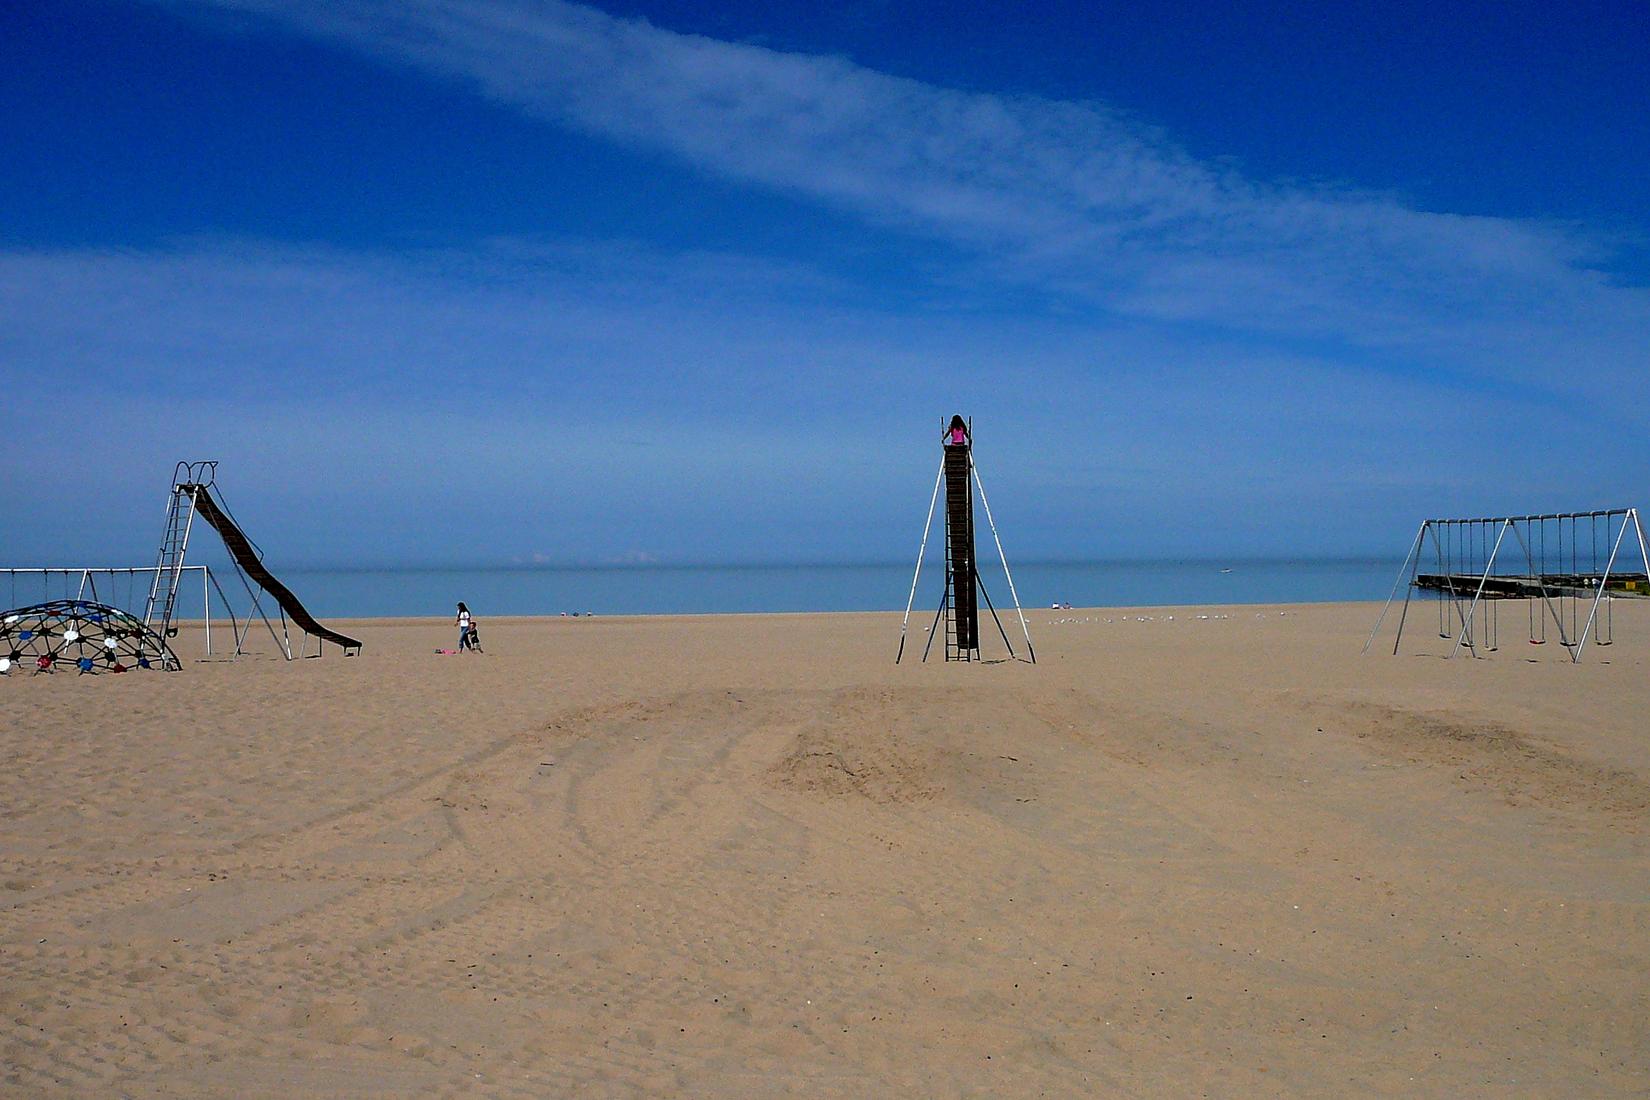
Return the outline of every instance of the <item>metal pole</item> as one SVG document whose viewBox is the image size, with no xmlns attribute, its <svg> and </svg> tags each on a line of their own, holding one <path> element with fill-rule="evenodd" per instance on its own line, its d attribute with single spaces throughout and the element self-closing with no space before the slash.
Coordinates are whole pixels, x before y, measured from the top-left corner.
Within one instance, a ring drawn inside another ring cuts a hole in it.
<svg viewBox="0 0 1650 1100">
<path fill-rule="evenodd" d="M 203 574 L 202 578 L 203 586 L 203 611 L 205 631 L 205 654 L 209 659 L 212 654 L 212 647 L 211 624 L 209 590 L 209 571 L 206 566 L 202 566 Z"/>
<path fill-rule="evenodd" d="M 1592 630 L 1600 602 L 1604 597 L 1607 582 L 1618 552 L 1627 530 L 1627 524 L 1624 520 L 1614 544 L 1603 574 L 1599 577 L 1596 594 L 1588 617 L 1573 656 L 1577 663 Z"/>
<path fill-rule="evenodd" d="M 924 648 L 922 660 L 924 664 L 928 658 L 933 640 L 942 616 L 945 612 L 950 602 L 950 594 L 949 585 L 947 585 L 933 623 L 930 628 L 929 635 Z"/>
<path fill-rule="evenodd" d="M 1402 635 L 1407 618 L 1407 611 L 1411 603 L 1419 568 L 1420 555 L 1423 551 L 1424 533 L 1429 529 L 1430 521 L 1424 521 L 1417 537 L 1418 541 L 1413 562 L 1411 566 L 1409 580 L 1394 641 L 1393 655 L 1397 655 L 1401 642 Z"/>
<path fill-rule="evenodd" d="M 987 516 L 989 526 L 996 544 L 1019 619 L 1032 663 L 1036 663 L 1035 653 L 1014 584 L 983 486 L 970 447 L 969 466 Z"/>
<path fill-rule="evenodd" d="M 1419 549 L 1427 525 L 1423 522 L 1404 560 L 1388 598 L 1372 631 L 1361 652 L 1366 653 L 1377 634 L 1396 595 L 1397 590 L 1410 566 L 1410 560 Z M 1410 598 L 1406 592 L 1405 612 Z M 1401 617 L 1399 631 L 1400 638 L 1402 630 L 1402 619 Z"/>
<path fill-rule="evenodd" d="M 212 574 L 209 568 L 203 566 L 212 585 L 218 591 L 226 613 L 230 619 L 232 638 L 235 642 L 235 649 L 234 656 L 242 656 L 241 643 L 244 637 L 233 611 L 233 607 L 216 576 Z M 248 631 L 250 627 L 250 622 L 248 618 Z"/>
<path fill-rule="evenodd" d="M 1647 578 L 1650 578 L 1650 552 L 1647 548 L 1646 537 L 1638 510 L 1634 508 L 1628 510 L 1633 520 L 1641 552 L 1641 562 L 1645 565 Z"/>
<path fill-rule="evenodd" d="M 988 592 L 978 571 L 975 572 L 975 580 L 981 594 L 985 600 L 994 622 L 999 628 L 999 632 L 1011 657 L 1017 657 L 1010 641 L 996 613 Z"/>
<path fill-rule="evenodd" d="M 929 512 L 926 520 L 907 605 L 902 625 L 899 649 L 896 658 L 896 665 L 900 662 L 903 653 L 909 616 L 912 609 L 931 527 L 931 523 L 937 501 L 937 495 L 944 472 L 944 457 L 942 451 L 942 458 L 935 482 Z"/>
<path fill-rule="evenodd" d="M 1451 658 L 1458 651 L 1463 641 L 1467 639 L 1470 633 L 1475 614 L 1504 536 L 1509 525 L 1509 521 L 1503 521 L 1493 548 L 1488 557 L 1485 570 L 1481 578 L 1472 603 L 1466 616 L 1462 631 L 1450 653 Z"/>
<path fill-rule="evenodd" d="M 1415 578 L 1418 573 L 1421 548 L 1422 533 L 1418 532 L 1414 561 L 1410 571 L 1409 582 L 1405 590 L 1405 600 L 1402 606 L 1394 642 L 1393 655 L 1397 655 L 1401 642 L 1401 638 L 1407 618 L 1407 610 L 1410 605 L 1415 587 Z M 1426 531 L 1427 522 L 1423 521 L 1422 532 Z"/>
<path fill-rule="evenodd" d="M 237 562 L 235 567 L 254 609 L 265 624 L 278 647 L 283 645 L 281 636 L 276 634 L 274 626 L 261 606 L 261 595 L 253 592 L 251 583 Z M 287 660 L 291 660 L 290 649 L 283 647 L 283 652 Z M 250 629 L 250 613 L 247 617 L 247 628 Z M 240 644 L 238 643 L 236 652 L 240 653 Z M 285 627 L 284 614 L 283 609 L 283 632 Z"/>
</svg>

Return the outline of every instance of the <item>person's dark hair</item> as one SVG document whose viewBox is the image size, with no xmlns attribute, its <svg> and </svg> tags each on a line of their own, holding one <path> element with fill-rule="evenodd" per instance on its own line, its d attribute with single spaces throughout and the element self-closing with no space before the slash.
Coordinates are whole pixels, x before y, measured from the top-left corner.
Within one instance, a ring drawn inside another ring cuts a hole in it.
<svg viewBox="0 0 1650 1100">
<path fill-rule="evenodd" d="M 459 601 L 457 604 L 457 611 L 467 613 L 469 610 L 463 601 Z"/>
<path fill-rule="evenodd" d="M 966 429 L 966 425 L 960 414 L 955 414 L 952 419 L 948 430 Z"/>
</svg>

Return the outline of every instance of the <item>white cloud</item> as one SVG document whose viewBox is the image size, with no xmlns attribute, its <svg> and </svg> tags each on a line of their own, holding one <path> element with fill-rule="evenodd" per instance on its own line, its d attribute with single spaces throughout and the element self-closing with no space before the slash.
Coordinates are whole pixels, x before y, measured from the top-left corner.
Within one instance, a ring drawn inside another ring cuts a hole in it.
<svg viewBox="0 0 1650 1100">
<path fill-rule="evenodd" d="M 883 225 L 948 241 L 972 255 L 978 271 L 1111 311 L 1174 322 L 1192 321 L 1285 336 L 1324 337 L 1444 362 L 1483 377 L 1542 378 L 1555 357 L 1584 360 L 1603 382 L 1620 385 L 1638 374 L 1650 353 L 1650 291 L 1615 286 L 1588 266 L 1598 245 L 1577 233 L 1534 223 L 1415 210 L 1389 198 L 1263 184 L 1197 161 L 1103 106 L 952 90 L 881 74 L 837 58 L 792 54 L 682 34 L 555 0 L 221 0 L 221 6 L 244 10 L 461 83 L 524 112 L 642 149 L 667 153 L 705 172 L 815 198 Z"/>
</svg>

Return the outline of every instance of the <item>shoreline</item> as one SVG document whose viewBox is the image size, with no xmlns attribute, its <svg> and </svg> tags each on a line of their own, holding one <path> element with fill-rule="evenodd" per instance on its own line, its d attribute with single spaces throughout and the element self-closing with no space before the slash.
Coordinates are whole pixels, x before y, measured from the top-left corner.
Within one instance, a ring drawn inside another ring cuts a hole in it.
<svg viewBox="0 0 1650 1100">
<path fill-rule="evenodd" d="M 476 612 L 478 622 L 521 623 L 600 620 L 615 621 L 762 619 L 827 617 L 902 617 L 905 611 L 897 609 L 850 610 L 681 612 L 592 614 L 494 614 L 483 618 Z M 1287 611 L 1364 606 L 1374 608 L 1377 614 L 1384 600 L 1305 601 L 1301 602 L 1149 604 L 1060 608 L 1026 607 L 1023 611 L 1029 622 L 1032 615 L 1125 614 L 1177 614 L 1189 608 L 1198 611 Z M 402 616 L 359 616 L 319 617 L 328 627 L 336 624 L 358 627 L 381 625 L 438 624 L 451 625 L 452 615 L 406 615 Z M 204 622 L 201 618 L 175 619 L 173 625 L 199 627 Z M 922 608 L 918 607 L 911 611 L 911 620 L 914 625 Z M 1014 616 L 1014 608 L 1009 606 L 1005 623 Z M 932 619 L 935 609 L 929 606 L 927 616 Z M 224 620 L 213 617 L 214 625 Z"/>
</svg>

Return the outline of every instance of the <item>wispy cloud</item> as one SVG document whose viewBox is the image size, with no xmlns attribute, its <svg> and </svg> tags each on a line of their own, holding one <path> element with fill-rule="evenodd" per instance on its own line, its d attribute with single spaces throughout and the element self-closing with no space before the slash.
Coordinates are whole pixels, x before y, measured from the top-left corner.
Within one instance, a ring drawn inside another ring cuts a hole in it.
<svg viewBox="0 0 1650 1100">
<path fill-rule="evenodd" d="M 1562 452 L 1589 464 L 1581 504 L 1626 500 L 1644 451 L 1633 435 L 1600 431 L 1589 400 L 1556 407 L 1513 388 L 1487 395 L 1433 378 L 1386 377 L 1321 357 L 1258 349 L 1241 341 L 1073 319 L 879 313 L 813 273 L 749 258 L 661 254 L 634 246 L 504 246 L 422 254 L 370 254 L 216 241 L 144 253 L 98 250 L 0 253 L 0 363 L 9 420 L 26 434 L 0 489 L 6 515 L 60 515 L 65 492 L 102 497 L 72 524 L 23 523 L 0 529 L 0 560 L 59 559 L 74 539 L 115 556 L 149 553 L 157 482 L 180 456 L 224 458 L 226 479 L 272 518 L 301 560 L 514 556 L 557 545 L 565 558 L 596 560 L 633 547 L 673 558 L 903 557 L 933 475 L 936 416 L 952 408 L 980 412 L 981 457 L 992 480 L 994 506 L 1024 554 L 1154 553 L 1171 537 L 1211 546 L 1367 548 L 1370 522 L 1400 530 L 1418 512 L 1574 505 L 1576 473 L 1551 458 Z"/>
<path fill-rule="evenodd" d="M 1623 384 L 1643 368 L 1650 346 L 1650 291 L 1617 285 L 1595 268 L 1603 245 L 1574 228 L 1412 209 L 1396 199 L 1327 188 L 1270 185 L 1189 157 L 1166 138 L 1101 105 L 951 90 L 877 73 L 840 58 L 799 55 L 685 35 L 556 0 L 220 0 L 232 7 L 455 81 L 530 114 L 644 150 L 668 154 L 708 173 L 811 197 L 890 228 L 954 244 L 980 273 L 1116 313 L 1166 321 L 1211 324 L 1287 338 L 1331 339 L 1452 365 L 1483 378 L 1550 379 L 1554 357 L 1586 361 L 1604 382 Z"/>
</svg>

